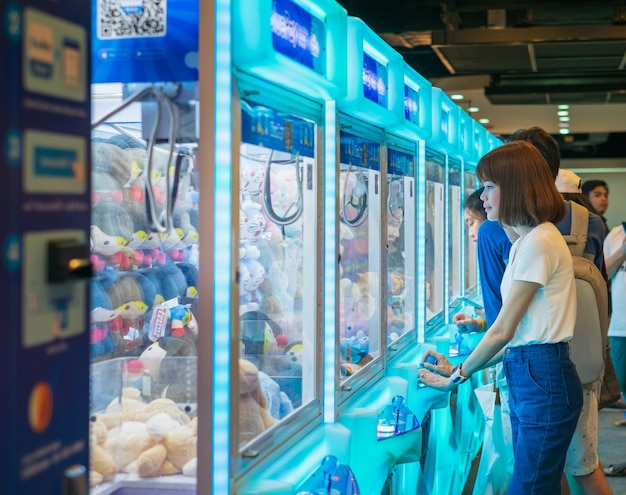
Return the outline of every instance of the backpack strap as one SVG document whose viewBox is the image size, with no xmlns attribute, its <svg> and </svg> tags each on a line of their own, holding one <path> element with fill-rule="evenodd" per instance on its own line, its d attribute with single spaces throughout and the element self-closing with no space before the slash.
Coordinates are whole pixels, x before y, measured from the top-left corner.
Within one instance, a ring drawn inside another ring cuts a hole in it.
<svg viewBox="0 0 626 495">
<path fill-rule="evenodd" d="M 563 236 L 571 252 L 572 256 L 579 256 L 593 259 L 592 255 L 588 256 L 584 251 L 587 240 L 589 213 L 585 207 L 573 201 L 567 201 L 571 206 L 571 221 L 570 234 Z"/>
</svg>

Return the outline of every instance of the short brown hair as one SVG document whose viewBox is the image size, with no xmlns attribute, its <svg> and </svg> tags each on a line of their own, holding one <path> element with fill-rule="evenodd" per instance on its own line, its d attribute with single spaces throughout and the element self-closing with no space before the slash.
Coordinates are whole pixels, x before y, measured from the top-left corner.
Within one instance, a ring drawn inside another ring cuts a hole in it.
<svg viewBox="0 0 626 495">
<path fill-rule="evenodd" d="M 491 181 L 500 187 L 501 195 L 499 207 L 499 223 L 510 226 L 523 225 L 533 227 L 547 221 L 558 223 L 565 215 L 565 204 L 562 196 L 556 188 L 552 174 L 546 161 L 537 148 L 527 141 L 513 141 L 494 149 L 482 157 L 477 166 L 477 175 L 481 182 Z"/>
</svg>

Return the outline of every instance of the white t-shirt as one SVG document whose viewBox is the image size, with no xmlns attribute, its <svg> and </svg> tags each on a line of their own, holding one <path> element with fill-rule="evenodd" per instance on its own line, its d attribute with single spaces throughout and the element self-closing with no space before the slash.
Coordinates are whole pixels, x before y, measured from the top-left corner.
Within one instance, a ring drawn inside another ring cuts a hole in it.
<svg viewBox="0 0 626 495">
<path fill-rule="evenodd" d="M 531 344 L 554 343 L 571 340 L 573 334 L 576 317 L 576 293 L 572 257 L 563 237 L 553 223 L 545 222 L 534 228 L 526 235 L 520 238 L 512 245 L 509 261 L 504 274 L 501 286 L 501 293 L 505 302 L 514 281 L 524 281 L 537 283 L 541 286 L 535 295 L 526 313 L 521 320 L 509 345 L 516 346 Z"/>
<path fill-rule="evenodd" d="M 611 285 L 612 311 L 608 333 L 609 336 L 626 337 L 626 263 L 625 261 L 611 278 Z M 604 253 L 605 257 L 610 256 L 622 249 L 622 243 L 626 234 L 622 225 L 612 228 L 604 241 Z"/>
</svg>

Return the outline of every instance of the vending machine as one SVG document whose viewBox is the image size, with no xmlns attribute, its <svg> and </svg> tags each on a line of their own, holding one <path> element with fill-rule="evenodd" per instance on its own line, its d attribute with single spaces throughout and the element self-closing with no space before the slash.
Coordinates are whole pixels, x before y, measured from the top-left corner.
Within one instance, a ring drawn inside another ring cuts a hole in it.
<svg viewBox="0 0 626 495">
<path fill-rule="evenodd" d="M 90 178 L 89 107 L 89 13 L 78 0 L 61 3 L 34 0 L 26 2 L 0 2 L 3 15 L 0 63 L 2 70 L 2 113 L 0 117 L 0 131 L 2 135 L 2 182 L 0 186 L 3 208 L 0 236 L 3 259 L 0 265 L 0 292 L 6 304 L 4 341 L 0 362 L 4 376 L 0 436 L 4 451 L 0 477 L 0 492 L 6 495 L 75 493 L 86 494 L 88 489 L 89 451 L 88 404 L 85 400 L 89 390 L 88 363 L 89 336 L 87 307 L 91 269 L 89 257 Z"/>
</svg>

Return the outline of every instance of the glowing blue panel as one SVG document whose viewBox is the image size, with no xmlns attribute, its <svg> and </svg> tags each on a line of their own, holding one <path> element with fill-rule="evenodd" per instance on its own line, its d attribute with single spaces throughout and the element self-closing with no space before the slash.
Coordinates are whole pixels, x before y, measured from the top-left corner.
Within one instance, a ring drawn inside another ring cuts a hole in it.
<svg viewBox="0 0 626 495">
<path fill-rule="evenodd" d="M 371 123 L 386 126 L 400 122 L 404 118 L 397 109 L 402 107 L 404 100 L 402 57 L 359 18 L 348 17 L 348 37 L 347 64 L 348 68 L 346 97 L 338 101 L 339 109 L 349 115 L 364 119 Z"/>
<path fill-rule="evenodd" d="M 439 88 L 433 86 L 432 91 L 432 134 L 427 143 L 435 149 L 456 155 L 459 151 L 458 121 L 460 108 Z"/>
<path fill-rule="evenodd" d="M 237 69 L 257 76 L 316 99 L 336 99 L 344 96 L 346 89 L 346 33 L 347 11 L 333 0 L 257 0 L 252 3 L 248 0 L 232 0 L 233 24 L 233 36 L 237 41 L 233 47 L 233 64 Z"/>
</svg>

